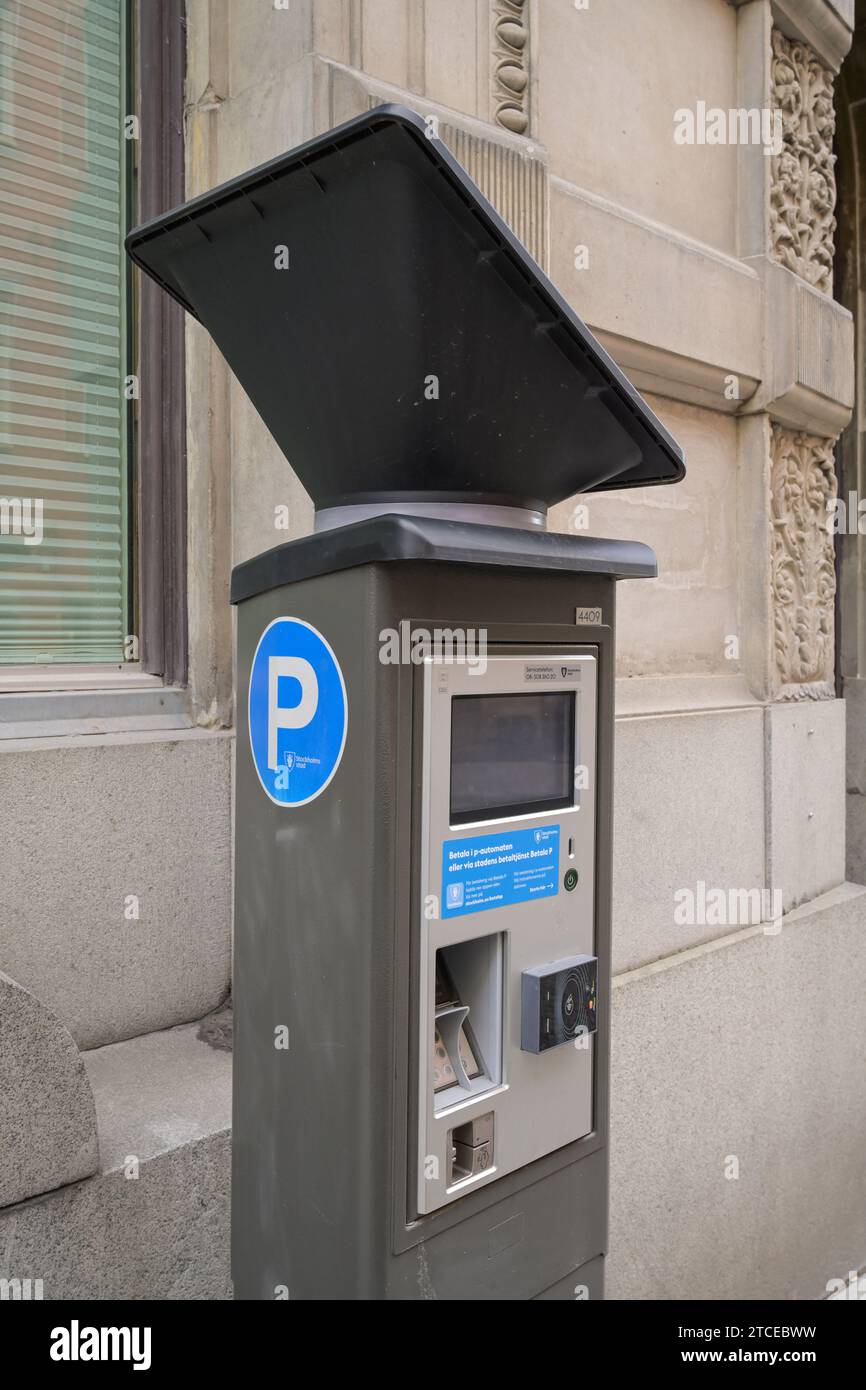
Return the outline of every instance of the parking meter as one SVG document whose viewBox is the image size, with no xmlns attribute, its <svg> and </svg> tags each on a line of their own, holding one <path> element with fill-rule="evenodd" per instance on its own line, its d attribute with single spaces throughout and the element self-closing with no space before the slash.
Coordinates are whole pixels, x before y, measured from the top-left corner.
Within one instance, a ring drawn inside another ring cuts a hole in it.
<svg viewBox="0 0 866 1390">
<path fill-rule="evenodd" d="M 236 1297 L 248 1299 L 566 1299 L 602 1296 L 607 1224 L 610 895 L 615 601 L 616 581 L 655 575 L 655 557 L 645 545 L 548 531 L 547 509 L 575 493 L 677 481 L 685 472 L 679 448 L 422 119 L 399 107 L 382 107 L 136 231 L 128 242 L 132 257 L 207 327 L 314 501 L 316 531 L 236 566 L 238 731 L 235 803 L 233 1270 Z"/>
</svg>

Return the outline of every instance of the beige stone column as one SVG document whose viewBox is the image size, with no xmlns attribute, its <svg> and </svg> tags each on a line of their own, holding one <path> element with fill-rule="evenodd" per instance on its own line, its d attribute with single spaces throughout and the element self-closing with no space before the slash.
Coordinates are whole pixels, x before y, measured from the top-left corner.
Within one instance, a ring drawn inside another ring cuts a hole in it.
<svg viewBox="0 0 866 1390">
<path fill-rule="evenodd" d="M 194 715 L 200 726 L 223 727 L 232 724 L 232 616 L 228 601 L 231 561 L 231 528 L 230 377 L 224 360 L 205 330 L 187 315 L 186 324 L 187 392 L 189 675 Z M 206 191 L 220 181 L 219 142 L 221 108 L 229 92 L 229 0 L 188 0 L 188 66 L 185 98 L 186 180 L 188 198 Z"/>
<path fill-rule="evenodd" d="M 836 494 L 835 442 L 850 416 L 853 399 L 853 333 L 850 315 L 832 299 L 835 221 L 834 78 L 851 33 L 827 4 L 794 0 L 774 6 L 755 0 L 740 6 L 740 98 L 744 106 L 769 106 L 777 120 L 772 154 L 756 146 L 741 149 L 740 186 L 744 196 L 739 228 L 742 258 L 756 269 L 762 281 L 764 368 L 759 388 L 744 407 L 741 428 L 739 483 L 741 614 L 746 672 L 752 692 L 765 703 L 765 808 L 768 887 L 781 890 L 786 910 L 842 882 L 845 872 L 845 762 L 844 709 L 835 688 L 835 554 L 831 525 Z"/>
</svg>

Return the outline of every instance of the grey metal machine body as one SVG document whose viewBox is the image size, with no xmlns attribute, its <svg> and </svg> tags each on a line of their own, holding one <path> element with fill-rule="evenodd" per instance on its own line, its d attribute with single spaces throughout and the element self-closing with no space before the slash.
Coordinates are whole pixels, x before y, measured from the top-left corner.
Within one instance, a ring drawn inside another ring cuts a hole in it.
<svg viewBox="0 0 866 1390">
<path fill-rule="evenodd" d="M 319 797 L 295 809 L 276 805 L 261 789 L 241 715 L 236 771 L 234 1140 L 232 1266 L 236 1297 L 246 1299 L 569 1299 L 602 1296 L 607 1224 L 611 814 L 615 590 L 617 577 L 654 574 L 653 554 L 641 546 L 388 517 L 335 532 L 286 545 L 236 572 L 239 706 L 243 711 L 254 654 L 263 632 L 278 618 L 297 618 L 322 633 L 341 666 L 347 695 L 348 733 L 337 773 Z M 431 687 L 447 705 L 471 687 L 465 664 L 382 660 L 384 633 L 484 632 L 488 662 L 479 690 L 514 688 L 518 700 L 549 680 L 563 698 L 580 681 L 574 761 L 587 773 L 574 805 L 536 814 L 497 814 L 436 830 L 431 812 Z M 458 846 L 513 832 L 552 835 L 556 834 L 555 892 L 447 917 L 430 836 Z M 539 1052 L 525 1046 L 524 968 L 576 957 L 593 959 L 594 1030 Z M 470 1038 L 481 1074 L 434 1091 L 433 1033 L 447 1042 L 447 1009 L 438 1009 L 429 967 L 445 949 L 464 995 L 461 1016 L 480 1020 Z M 575 891 L 565 888 L 570 849 L 580 867 Z"/>
</svg>

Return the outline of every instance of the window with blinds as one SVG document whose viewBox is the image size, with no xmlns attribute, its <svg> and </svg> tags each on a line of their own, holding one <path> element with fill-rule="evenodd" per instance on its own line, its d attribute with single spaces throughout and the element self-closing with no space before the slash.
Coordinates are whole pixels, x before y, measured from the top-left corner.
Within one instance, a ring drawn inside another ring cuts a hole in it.
<svg viewBox="0 0 866 1390">
<path fill-rule="evenodd" d="M 127 273 L 122 245 L 126 224 L 128 142 L 125 138 L 127 35 L 125 0 L 2 0 L 0 11 L 0 659 L 4 665 L 122 661 L 129 624 L 129 503 L 127 427 Z"/>
</svg>

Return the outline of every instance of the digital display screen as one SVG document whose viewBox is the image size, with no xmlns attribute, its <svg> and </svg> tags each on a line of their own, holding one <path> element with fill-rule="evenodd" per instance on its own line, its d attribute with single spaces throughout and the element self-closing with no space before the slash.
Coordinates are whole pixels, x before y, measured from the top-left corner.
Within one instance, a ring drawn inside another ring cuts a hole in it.
<svg viewBox="0 0 866 1390">
<path fill-rule="evenodd" d="M 452 825 L 536 813 L 574 805 L 575 727 L 575 692 L 456 696 L 451 703 L 451 750 L 450 821 Z"/>
</svg>

